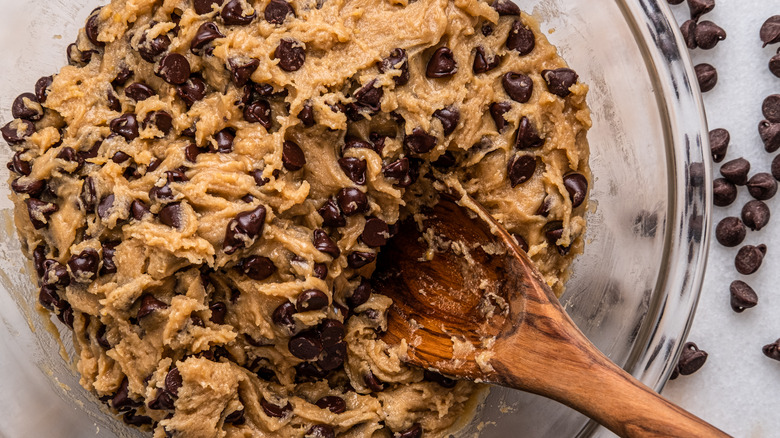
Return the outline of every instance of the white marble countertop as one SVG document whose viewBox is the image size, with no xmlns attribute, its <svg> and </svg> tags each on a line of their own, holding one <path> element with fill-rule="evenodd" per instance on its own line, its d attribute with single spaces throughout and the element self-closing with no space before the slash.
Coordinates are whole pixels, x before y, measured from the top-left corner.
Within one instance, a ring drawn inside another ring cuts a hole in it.
<svg viewBox="0 0 780 438">
<path fill-rule="evenodd" d="M 725 248 L 712 239 L 707 271 L 697 313 L 688 339 L 709 353 L 708 361 L 699 372 L 670 381 L 664 390 L 663 395 L 735 437 L 780 437 L 780 363 L 762 355 L 761 347 L 780 338 L 780 269 L 780 194 L 767 202 L 775 216 L 765 228 L 756 232 L 749 231 L 744 244 L 765 243 L 769 249 L 761 269 L 753 275 L 743 277 L 734 269 L 734 256 L 739 248 Z M 716 88 L 703 95 L 710 129 L 725 128 L 731 133 L 731 144 L 725 161 L 744 156 L 751 164 L 751 175 L 757 172 L 768 172 L 774 155 L 765 152 L 757 130 L 758 123 L 762 120 L 761 105 L 767 95 L 780 93 L 780 79 L 772 75 L 767 68 L 768 59 L 777 51 L 778 45 L 762 49 L 758 31 L 765 19 L 780 12 L 780 0 L 716 0 L 716 8 L 701 19 L 715 22 L 726 30 L 728 37 L 712 50 L 693 50 L 691 54 L 695 64 L 708 62 L 717 68 L 719 79 Z M 740 314 L 732 312 L 729 302 L 729 284 L 736 279 L 744 280 L 759 294 L 759 305 Z M 741 207 L 751 198 L 743 186 L 736 201 L 730 207 L 714 207 L 713 230 L 718 221 L 728 216 L 740 216 Z M 684 4 L 671 7 L 680 23 L 689 18 L 688 7 Z M 713 170 L 714 177 L 718 177 L 720 164 L 715 163 Z"/>
</svg>

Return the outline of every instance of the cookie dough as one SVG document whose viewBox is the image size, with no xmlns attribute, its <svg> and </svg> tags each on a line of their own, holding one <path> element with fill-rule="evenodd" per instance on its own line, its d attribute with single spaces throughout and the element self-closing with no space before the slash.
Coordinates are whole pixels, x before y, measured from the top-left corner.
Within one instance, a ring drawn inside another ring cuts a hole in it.
<svg viewBox="0 0 780 438">
<path fill-rule="evenodd" d="M 438 193 L 454 185 L 472 195 L 515 235 L 555 290 L 561 292 L 572 257 L 581 251 L 589 174 L 587 89 L 544 37 L 533 19 L 508 1 L 438 0 L 115 0 L 92 13 L 67 53 L 70 65 L 17 98 L 2 135 L 16 153 L 9 165 L 18 232 L 38 274 L 40 303 L 73 330 L 81 382 L 127 422 L 162 437 L 434 437 L 444 435 L 468 416 L 467 405 L 480 386 L 404 365 L 403 346 L 388 346 L 379 339 L 391 300 L 373 292 L 368 282 L 376 255 L 402 218 L 436 202 Z"/>
</svg>

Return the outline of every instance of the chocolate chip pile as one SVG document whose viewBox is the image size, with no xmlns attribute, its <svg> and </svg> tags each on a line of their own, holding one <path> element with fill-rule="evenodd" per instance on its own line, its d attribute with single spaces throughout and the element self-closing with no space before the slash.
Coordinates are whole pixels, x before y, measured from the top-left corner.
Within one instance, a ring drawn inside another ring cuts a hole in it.
<svg viewBox="0 0 780 438">
<path fill-rule="evenodd" d="M 746 238 L 748 230 L 759 231 L 769 224 L 771 212 L 766 202 L 776 195 L 780 178 L 780 156 L 775 156 L 771 164 L 771 174 L 765 172 L 750 174 L 751 164 L 744 158 L 733 159 L 720 166 L 720 177 L 713 179 L 713 201 L 715 206 L 726 207 L 737 201 L 738 187 L 745 186 L 752 199 L 743 206 L 740 217 L 727 217 L 720 220 L 715 229 L 715 236 L 718 243 L 729 248 L 740 246 Z M 714 23 L 697 20 L 701 15 L 712 10 L 715 5 L 714 0 L 687 0 L 692 17 L 680 27 L 688 49 L 702 48 L 710 49 L 726 37 L 726 32 Z M 766 153 L 773 153 L 780 149 L 780 95 L 770 95 L 763 101 L 762 112 L 765 119 L 758 123 L 758 131 Z M 760 268 L 768 249 L 765 244 L 741 246 L 734 257 L 734 268 L 739 274 L 747 276 L 756 273 Z M 739 313 L 758 305 L 758 294 L 744 281 L 734 279 L 729 288 L 731 309 Z M 680 374 L 685 375 L 697 371 L 705 362 L 707 354 L 689 342 L 683 350 L 680 361 L 672 376 L 673 380 Z M 712 158 L 715 163 L 720 163 L 726 158 L 731 136 L 726 129 L 718 128 L 709 132 Z M 780 43 L 780 14 L 767 19 L 760 28 L 759 36 L 764 46 Z M 717 82 L 717 73 L 714 67 L 707 64 L 696 65 L 697 78 L 702 92 L 710 91 Z M 774 343 L 764 346 L 763 351 L 766 356 L 780 361 L 780 339 Z M 778 53 L 770 59 L 768 68 L 775 76 L 780 77 L 780 47 Z M 683 0 L 669 0 L 669 4 L 680 4 Z"/>
<path fill-rule="evenodd" d="M 561 292 L 572 258 L 582 250 L 589 181 L 587 134 L 591 119 L 585 101 L 587 89 L 541 34 L 536 23 L 512 2 L 380 1 L 115 0 L 91 13 L 76 42 L 67 48 L 68 65 L 14 100 L 11 120 L 1 134 L 15 152 L 10 164 L 16 226 L 39 279 L 39 303 L 72 330 L 81 382 L 127 422 L 159 437 L 276 436 L 334 437 L 440 436 L 469 419 L 469 404 L 481 386 L 403 364 L 406 345 L 390 346 L 381 341 L 390 299 L 373 292 L 370 279 L 377 253 L 397 230 L 396 223 L 435 204 L 441 191 L 457 189 L 476 198 L 514 235 L 555 290 Z"/>
</svg>

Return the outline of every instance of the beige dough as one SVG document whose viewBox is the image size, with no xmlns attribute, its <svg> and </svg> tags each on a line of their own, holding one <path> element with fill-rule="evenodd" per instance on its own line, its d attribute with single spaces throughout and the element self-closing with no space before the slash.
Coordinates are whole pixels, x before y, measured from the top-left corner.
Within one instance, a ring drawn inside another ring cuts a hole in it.
<svg viewBox="0 0 780 438">
<path fill-rule="evenodd" d="M 22 98 L 22 111 L 2 132 L 17 153 L 11 166 L 17 226 L 26 251 L 38 267 L 42 304 L 72 327 L 82 385 L 156 437 L 343 437 L 443 436 L 469 415 L 468 403 L 481 386 L 470 382 L 450 382 L 403 363 L 404 346 L 389 346 L 377 339 L 392 301 L 380 295 L 352 295 L 373 269 L 372 259 L 397 220 L 433 203 L 446 186 L 459 186 L 483 204 L 505 227 L 528 242 L 528 252 L 554 290 L 561 293 L 571 259 L 581 251 L 587 201 L 574 208 L 563 177 L 577 171 L 589 181 L 587 131 L 591 123 L 585 100 L 587 85 L 577 82 L 556 95 L 541 71 L 567 67 L 528 15 L 499 15 L 488 2 L 466 0 L 292 0 L 292 14 L 270 23 L 286 5 L 280 0 L 215 0 L 214 11 L 199 15 L 190 0 L 115 0 L 95 13 L 69 52 L 71 63 L 40 88 L 38 98 Z M 527 74 L 534 87 L 526 103 L 509 97 L 501 80 L 507 72 Z M 512 185 L 507 174 L 511 161 L 527 155 L 537 162 L 528 180 Z M 505 45 L 512 26 L 534 35 L 535 47 L 526 55 Z M 516 148 L 514 141 L 524 117 L 544 146 Z M 458 72 L 444 77 L 428 77 L 454 70 L 446 57 L 432 68 L 428 62 L 441 47 L 449 47 Z M 177 88 L 193 87 L 193 76 L 202 79 L 206 89 L 188 105 Z M 208 21 L 220 35 L 191 49 L 194 38 Z M 342 225 L 322 224 L 321 206 L 338 198 L 334 220 Z M 446 108 L 460 112 L 452 131 L 433 113 Z M 501 132 L 490 113 L 491 103 L 507 103 Z M 192 75 L 186 85 L 177 85 L 181 58 L 170 54 L 184 55 Z M 405 49 L 408 60 L 377 65 L 397 48 Z M 474 69 L 477 52 L 486 62 L 501 57 L 494 69 Z M 285 303 L 300 308 L 275 322 L 273 313 Z M 344 407 L 323 408 L 325 396 L 339 397 Z M 126 121 L 121 114 L 135 114 L 138 133 Z M 290 352 L 300 350 L 317 356 L 307 361 Z M 242 78 L 238 66 L 253 66 Z"/>
</svg>

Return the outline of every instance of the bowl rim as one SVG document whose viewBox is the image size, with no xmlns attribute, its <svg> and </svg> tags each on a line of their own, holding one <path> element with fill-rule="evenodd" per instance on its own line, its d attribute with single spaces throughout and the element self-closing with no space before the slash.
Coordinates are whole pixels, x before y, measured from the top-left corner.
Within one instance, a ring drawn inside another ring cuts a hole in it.
<svg viewBox="0 0 780 438">
<path fill-rule="evenodd" d="M 657 392 L 661 391 L 673 372 L 694 318 L 703 282 L 708 254 L 712 216 L 711 167 L 707 122 L 702 97 L 692 62 L 669 6 L 662 0 L 615 0 L 634 34 L 636 44 L 643 53 L 663 121 L 669 180 L 669 204 L 667 213 L 665 253 L 648 313 L 654 317 L 645 321 L 637 335 L 637 339 L 624 367 L 632 375 Z M 607 432 L 604 428 L 592 420 L 575 436 L 584 438 Z"/>
</svg>

